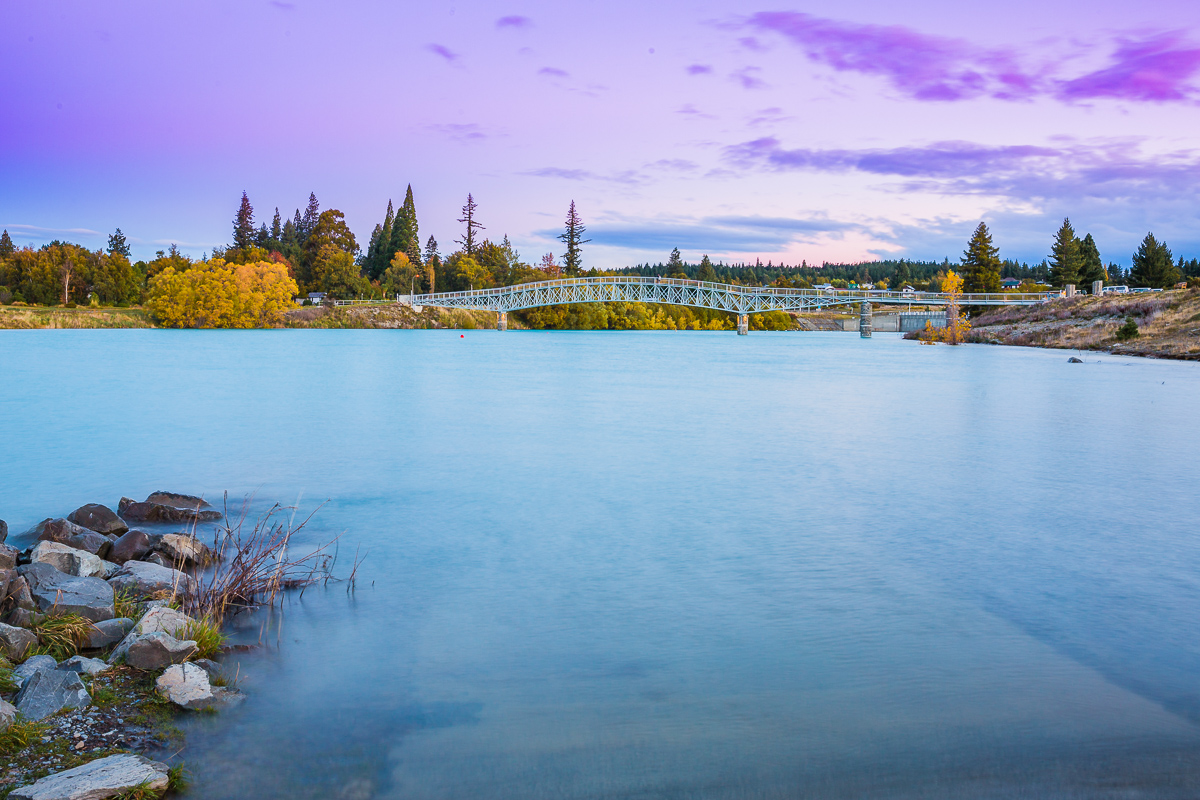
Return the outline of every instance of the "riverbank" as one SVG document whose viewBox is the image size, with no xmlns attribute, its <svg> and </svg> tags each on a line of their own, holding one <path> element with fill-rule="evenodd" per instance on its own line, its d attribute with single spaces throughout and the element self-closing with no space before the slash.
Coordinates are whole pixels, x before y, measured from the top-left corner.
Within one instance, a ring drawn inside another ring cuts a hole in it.
<svg viewBox="0 0 1200 800">
<path fill-rule="evenodd" d="M 1200 359 L 1200 289 L 1193 289 L 1119 295 L 1086 296 L 1058 299 L 1046 304 L 989 310 L 971 319 L 972 328 L 967 337 L 971 342 L 1050 348 L 1106 351 L 1121 355 L 1192 360 Z M 1119 339 L 1117 332 L 1130 317 L 1138 327 L 1138 336 L 1127 340 Z"/>
<path fill-rule="evenodd" d="M 67 329 L 146 328 L 156 327 L 147 312 L 140 308 L 49 307 L 12 305 L 0 307 L 0 329 Z"/>
</svg>

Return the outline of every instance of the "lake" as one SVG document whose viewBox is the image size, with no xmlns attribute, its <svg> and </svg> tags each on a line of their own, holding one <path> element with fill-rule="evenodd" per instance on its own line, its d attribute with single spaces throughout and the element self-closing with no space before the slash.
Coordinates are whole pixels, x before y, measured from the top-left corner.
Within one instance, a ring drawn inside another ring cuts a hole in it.
<svg viewBox="0 0 1200 800">
<path fill-rule="evenodd" d="M 356 587 L 332 583 L 289 598 L 279 613 L 238 617 L 234 641 L 263 646 L 234 658 L 248 701 L 236 710 L 187 722 L 191 796 L 209 798 L 1193 798 L 1200 795 L 1200 502 L 1198 495 L 1200 365 L 1089 354 L 982 346 L 926 347 L 885 334 L 866 341 L 847 333 L 674 333 L 434 331 L 151 331 L 21 331 L 0 333 L 0 514 L 15 532 L 89 502 L 116 503 L 160 489 L 299 506 L 304 515 L 323 503 L 301 538 L 309 544 L 339 536 L 339 575 L 362 554 Z"/>
</svg>

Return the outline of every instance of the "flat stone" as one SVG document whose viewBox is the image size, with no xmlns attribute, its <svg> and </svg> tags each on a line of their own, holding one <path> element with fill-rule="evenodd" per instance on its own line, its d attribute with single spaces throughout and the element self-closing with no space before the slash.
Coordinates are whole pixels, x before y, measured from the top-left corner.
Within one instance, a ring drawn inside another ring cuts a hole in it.
<svg viewBox="0 0 1200 800">
<path fill-rule="evenodd" d="M 149 609 L 133 627 L 109 657 L 109 663 L 118 663 L 125 655 L 131 645 L 140 637 L 154 633 L 165 633 L 173 637 L 178 637 L 189 623 L 193 621 L 191 617 L 167 606 L 157 606 Z"/>
<path fill-rule="evenodd" d="M 22 662 L 29 650 L 37 646 L 38 641 L 36 636 L 32 632 L 21 627 L 0 623 L 0 649 L 11 662 Z"/>
<path fill-rule="evenodd" d="M 40 541 L 52 541 L 89 552 L 102 558 L 106 556 L 112 544 L 105 536 L 61 518 L 44 520 L 29 531 L 31 538 Z"/>
<path fill-rule="evenodd" d="M 115 616 L 113 587 L 100 578 L 70 576 L 45 563 L 34 563 L 19 568 L 18 571 L 28 583 L 36 609 L 43 613 L 52 612 L 57 614 L 76 613 L 94 622 L 111 619 Z"/>
<path fill-rule="evenodd" d="M 128 498 L 122 498 L 118 508 L 119 515 L 127 520 L 138 522 L 188 523 L 216 521 L 222 517 L 219 511 L 202 509 L 198 506 L 180 506 L 154 501 L 138 502 Z M 168 493 L 155 493 L 151 497 L 165 497 Z"/>
<path fill-rule="evenodd" d="M 127 524 L 114 512 L 106 506 L 99 504 L 86 504 L 68 515 L 67 520 L 78 525 L 101 534 L 124 534 L 128 529 Z"/>
<path fill-rule="evenodd" d="M 94 675 L 104 672 L 113 667 L 101 659 L 89 658 L 79 655 L 68 658 L 57 666 L 58 670 L 68 671 L 81 674 Z"/>
<path fill-rule="evenodd" d="M 142 530 L 130 530 L 124 534 L 114 543 L 108 555 L 108 559 L 118 564 L 123 564 L 128 561 L 142 559 L 149 553 L 153 545 L 149 535 Z"/>
<path fill-rule="evenodd" d="M 0 699 L 0 733 L 5 731 L 15 722 L 17 714 L 16 708 L 11 704 Z"/>
<path fill-rule="evenodd" d="M 20 552 L 17 548 L 4 544 L 0 544 L 0 569 L 15 569 L 18 563 Z"/>
<path fill-rule="evenodd" d="M 212 707 L 216 702 L 207 672 L 200 667 L 190 663 L 169 666 L 156 682 L 156 689 L 159 695 L 173 703 L 189 710 L 199 710 Z"/>
<path fill-rule="evenodd" d="M 128 634 L 135 624 L 134 620 L 129 618 L 116 618 L 95 623 L 87 639 L 82 645 L 82 649 L 102 649 L 118 643 Z"/>
<path fill-rule="evenodd" d="M 176 564 L 187 565 L 193 564 L 203 566 L 211 561 L 211 554 L 209 548 L 194 536 L 186 534 L 174 533 L 164 535 L 158 546 L 159 550 L 172 562 Z"/>
<path fill-rule="evenodd" d="M 19 689 L 27 679 L 35 673 L 40 671 L 55 670 L 57 663 L 53 657 L 46 655 L 38 655 L 29 658 L 13 670 L 13 678 Z"/>
<path fill-rule="evenodd" d="M 37 542 L 30 555 L 30 563 L 45 563 L 66 574 L 81 577 L 103 577 L 106 571 L 102 559 L 90 552 L 47 540 Z"/>
<path fill-rule="evenodd" d="M 145 597 L 165 592 L 177 595 L 188 595 L 194 588 L 194 582 L 191 577 L 178 570 L 145 561 L 128 561 L 121 568 L 108 582 L 115 590 L 131 590 L 138 595 Z"/>
<path fill-rule="evenodd" d="M 123 753 L 95 760 L 81 766 L 42 778 L 34 784 L 16 789 L 9 796 L 10 800 L 100 800 L 117 796 L 143 786 L 157 793 L 165 792 L 169 784 L 169 773 L 166 765 L 135 754 Z"/>
<path fill-rule="evenodd" d="M 55 670 L 38 670 L 26 680 L 16 698 L 16 709 L 27 719 L 37 721 L 65 709 L 83 708 L 91 704 L 91 698 L 77 673 Z"/>
<path fill-rule="evenodd" d="M 139 636 L 130 644 L 124 654 L 124 661 L 128 666 L 145 671 L 156 671 L 174 664 L 179 664 L 185 661 L 196 652 L 197 644 L 194 640 L 179 640 L 169 634 L 162 632 L 155 632 Z"/>
</svg>

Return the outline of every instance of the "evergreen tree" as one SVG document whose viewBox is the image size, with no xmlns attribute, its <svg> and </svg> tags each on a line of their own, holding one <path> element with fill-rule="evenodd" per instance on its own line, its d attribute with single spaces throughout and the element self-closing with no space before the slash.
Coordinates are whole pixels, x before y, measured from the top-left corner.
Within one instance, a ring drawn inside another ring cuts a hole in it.
<svg viewBox="0 0 1200 800">
<path fill-rule="evenodd" d="M 475 231 L 486 228 L 475 220 L 475 213 L 478 207 L 469 192 L 467 202 L 462 209 L 464 216 L 457 221 L 467 224 L 464 236 L 456 241 L 463 246 L 463 251 L 469 256 L 474 254 L 476 248 Z"/>
<path fill-rule="evenodd" d="M 912 279 L 906 261 L 900 261 L 893 272 L 891 280 L 889 282 L 889 288 L 894 291 L 902 291 L 905 285 L 910 283 Z"/>
<path fill-rule="evenodd" d="M 1090 232 L 1080 243 L 1079 250 L 1080 257 L 1079 278 L 1080 287 L 1090 289 L 1094 281 L 1105 281 L 1105 271 L 1098 248 Z"/>
<path fill-rule="evenodd" d="M 423 260 L 419 243 L 414 236 L 409 242 L 409 246 L 406 254 L 410 262 L 418 268 L 423 266 Z"/>
<path fill-rule="evenodd" d="M 246 249 L 255 245 L 255 229 L 253 223 L 253 209 L 244 190 L 239 208 L 234 218 L 233 247 L 239 249 Z"/>
<path fill-rule="evenodd" d="M 1122 267 L 1114 262 L 1109 264 L 1106 270 L 1106 282 L 1110 285 L 1119 285 L 1124 283 L 1125 277 L 1124 271 Z"/>
<path fill-rule="evenodd" d="M 395 217 L 390 241 L 390 245 L 393 253 L 398 252 L 408 253 L 411 243 L 415 240 L 419 249 L 419 232 L 411 184 L 406 189 L 405 199 Z"/>
<path fill-rule="evenodd" d="M 437 273 L 441 268 L 441 261 L 437 243 L 435 238 L 431 235 L 426 243 L 424 272 L 425 274 L 427 291 L 431 293 L 435 292 L 436 277 Z"/>
<path fill-rule="evenodd" d="M 424 263 L 440 263 L 440 256 L 438 250 L 438 243 L 432 234 L 427 241 L 424 258 Z"/>
<path fill-rule="evenodd" d="M 257 232 L 255 240 L 256 246 L 262 248 L 266 248 L 269 242 L 270 234 L 265 222 L 261 224 L 260 228 Z"/>
<path fill-rule="evenodd" d="M 1165 243 L 1159 241 L 1149 232 L 1133 257 L 1132 267 L 1129 273 L 1129 280 L 1134 286 L 1156 288 L 1169 288 L 1179 281 L 1179 274 L 1175 266 L 1172 253 Z"/>
<path fill-rule="evenodd" d="M 565 274 L 570 277 L 578 276 L 581 269 L 581 245 L 592 241 L 582 237 L 586 230 L 572 200 L 569 209 L 565 225 L 565 231 L 557 237 L 566 244 L 566 252 L 562 255 Z"/>
<path fill-rule="evenodd" d="M 281 242 L 282 236 L 281 216 L 278 207 L 276 207 L 271 227 L 270 238 L 275 242 Z"/>
<path fill-rule="evenodd" d="M 376 271 L 379 260 L 379 252 L 381 248 L 381 242 L 382 226 L 376 223 L 370 238 L 364 263 L 366 268 L 366 272 L 369 278 L 373 279 L 377 278 Z"/>
<path fill-rule="evenodd" d="M 124 256 L 128 259 L 130 256 L 130 249 L 127 243 L 126 238 L 120 228 L 117 228 L 113 234 L 109 236 L 108 245 L 108 251 L 109 255 L 115 255 L 119 254 Z M 3 249 L 3 245 L 6 240 L 11 246 L 11 242 L 5 230 L 3 239 L 0 239 L 0 257 L 4 256 Z"/>
<path fill-rule="evenodd" d="M 698 275 L 698 280 L 709 282 L 717 282 L 717 276 L 709 257 L 706 253 L 702 258 Z"/>
<path fill-rule="evenodd" d="M 1049 277 L 1052 285 L 1061 287 L 1070 284 L 1078 284 L 1080 260 L 1080 243 L 1068 218 L 1063 223 L 1056 235 L 1052 250 Z"/>
<path fill-rule="evenodd" d="M 13 254 L 16 250 L 15 245 L 6 229 L 0 235 L 0 260 Z"/>
<path fill-rule="evenodd" d="M 302 243 L 310 236 L 316 227 L 320 216 L 319 205 L 314 193 L 310 193 L 310 198 L 302 219 L 298 220 L 297 228 L 299 237 Z"/>
<path fill-rule="evenodd" d="M 1000 260 L 989 230 L 984 222 L 980 222 L 971 238 L 961 259 L 964 277 L 964 290 L 968 293 L 1000 292 Z"/>
<path fill-rule="evenodd" d="M 374 262 L 370 263 L 370 271 L 373 276 L 378 276 L 390 266 L 392 257 L 395 253 L 390 248 L 393 229 L 394 215 L 393 202 L 389 199 L 384 221 L 380 227 L 380 229 Z"/>
<path fill-rule="evenodd" d="M 285 249 L 289 249 L 297 245 L 297 232 L 295 223 L 290 219 L 284 223 L 280 240 Z"/>
</svg>

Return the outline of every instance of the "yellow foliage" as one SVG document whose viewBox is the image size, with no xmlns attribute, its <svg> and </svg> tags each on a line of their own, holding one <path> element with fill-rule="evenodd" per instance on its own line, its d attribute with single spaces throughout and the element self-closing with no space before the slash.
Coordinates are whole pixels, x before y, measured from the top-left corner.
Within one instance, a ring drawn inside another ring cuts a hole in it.
<svg viewBox="0 0 1200 800">
<path fill-rule="evenodd" d="M 298 288 L 283 264 L 263 261 L 247 264 L 227 264 L 223 259 L 212 259 L 178 271 L 170 266 L 151 279 L 146 306 L 160 323 L 169 327 L 206 328 L 249 328 L 268 327 L 282 323 L 284 312 L 291 307 Z"/>
</svg>

